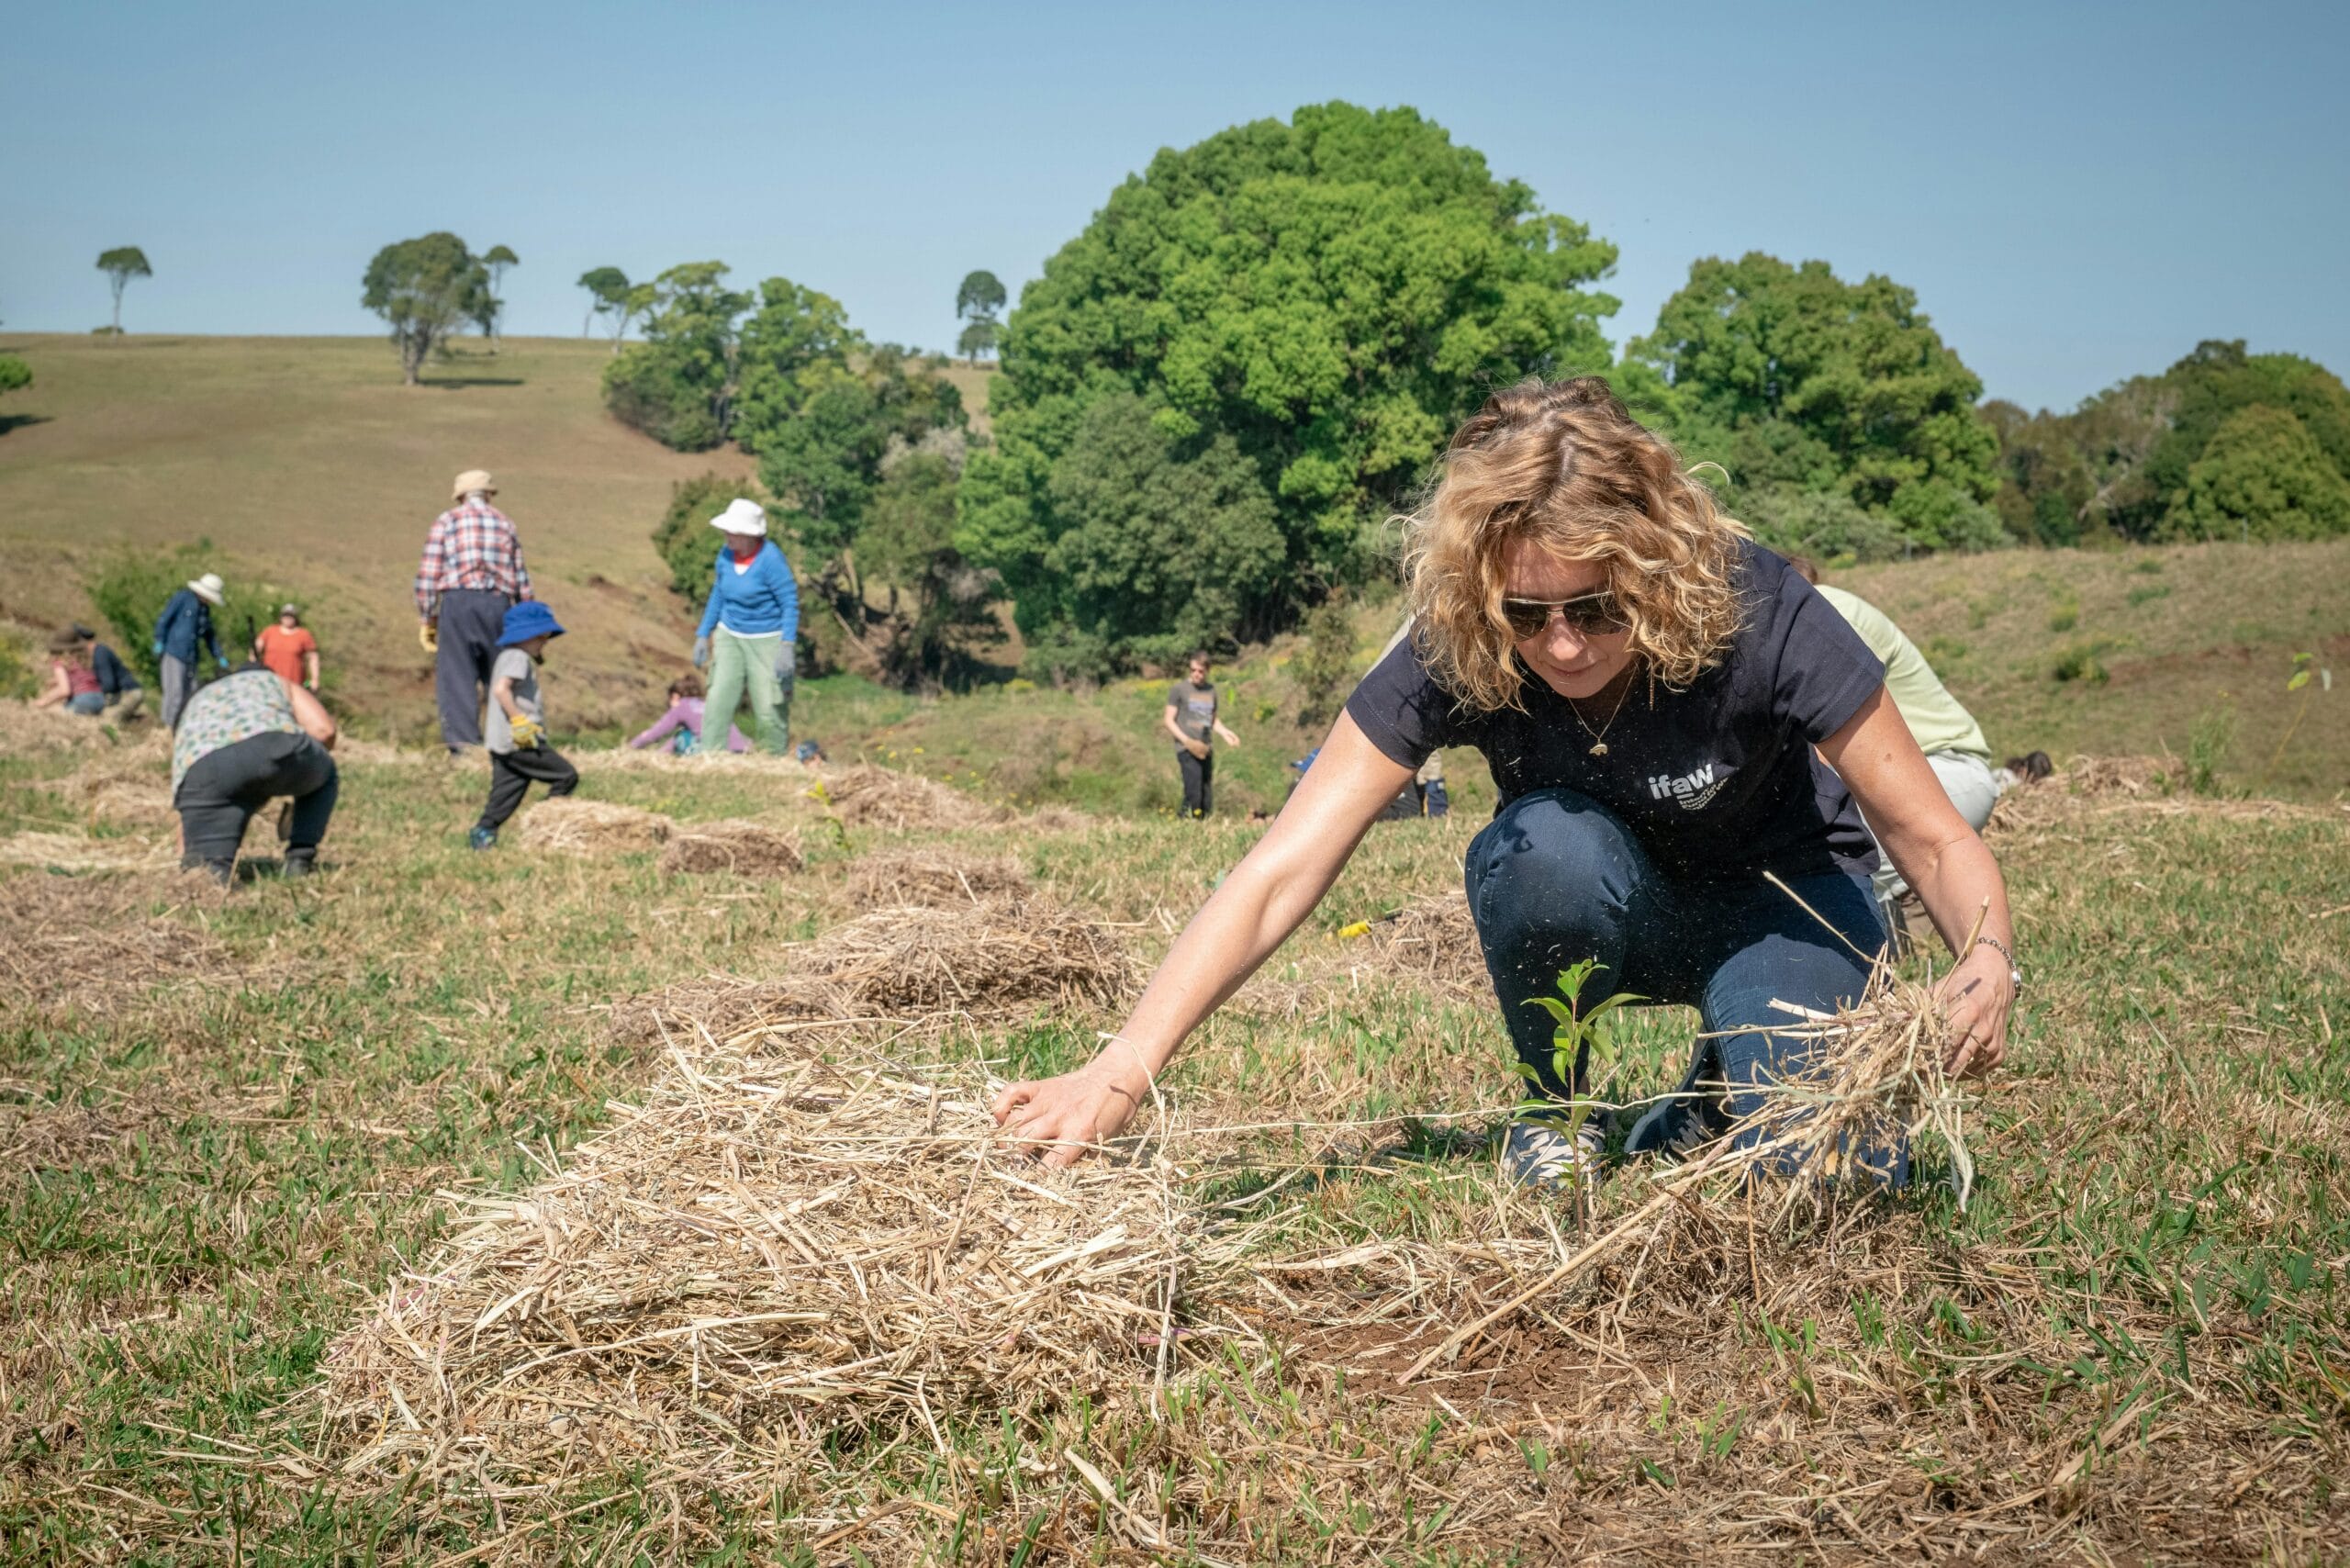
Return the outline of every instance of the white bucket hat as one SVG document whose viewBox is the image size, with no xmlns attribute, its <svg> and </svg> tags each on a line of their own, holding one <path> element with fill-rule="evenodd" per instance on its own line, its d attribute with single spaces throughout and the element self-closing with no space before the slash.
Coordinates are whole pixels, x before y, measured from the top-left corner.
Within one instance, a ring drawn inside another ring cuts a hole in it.
<svg viewBox="0 0 2350 1568">
<path fill-rule="evenodd" d="M 764 508 L 760 503 L 746 498 L 738 498 L 731 502 L 725 511 L 712 520 L 711 526 L 722 532 L 739 534 L 766 537 L 767 522 Z"/>
<path fill-rule="evenodd" d="M 207 573 L 185 583 L 186 588 L 213 607 L 219 608 L 225 603 L 224 582 L 218 574 Z"/>
</svg>

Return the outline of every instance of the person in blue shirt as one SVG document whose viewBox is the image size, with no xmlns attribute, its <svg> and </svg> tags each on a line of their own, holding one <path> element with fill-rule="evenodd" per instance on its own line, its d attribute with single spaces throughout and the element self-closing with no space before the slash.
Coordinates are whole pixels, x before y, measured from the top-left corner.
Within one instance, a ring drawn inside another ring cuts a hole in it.
<svg viewBox="0 0 2350 1568">
<path fill-rule="evenodd" d="M 225 672 L 230 667 L 221 649 L 210 612 L 225 603 L 225 589 L 221 577 L 208 572 L 188 582 L 169 599 L 155 624 L 152 652 L 159 657 L 163 695 L 159 717 L 166 727 L 175 731 L 183 708 L 195 689 L 199 648 L 209 651 L 217 671 Z"/>
<path fill-rule="evenodd" d="M 796 668 L 795 651 L 799 615 L 796 579 L 779 547 L 767 538 L 766 511 L 756 501 L 738 498 L 711 523 L 726 539 L 715 563 L 713 585 L 693 649 L 693 665 L 711 667 L 704 722 L 706 734 L 732 723 L 746 693 L 752 706 L 757 746 L 770 755 L 789 756 L 789 710 Z M 705 755 L 723 755 L 713 746 Z"/>
</svg>

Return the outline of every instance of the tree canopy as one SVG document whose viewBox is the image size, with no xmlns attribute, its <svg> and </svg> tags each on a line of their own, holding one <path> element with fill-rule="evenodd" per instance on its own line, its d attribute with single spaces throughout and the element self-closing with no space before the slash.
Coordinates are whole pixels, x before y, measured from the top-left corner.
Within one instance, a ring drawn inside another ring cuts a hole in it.
<svg viewBox="0 0 2350 1568">
<path fill-rule="evenodd" d="M 134 278 L 144 278 L 152 276 L 151 268 L 141 249 L 134 245 L 110 249 L 102 252 L 96 263 L 96 268 L 108 275 L 113 299 L 112 330 L 118 336 L 120 332 L 121 301 L 127 284 Z"/>
<path fill-rule="evenodd" d="M 615 417 L 677 451 L 702 451 L 716 446 L 729 435 L 733 420 L 738 347 L 737 321 L 752 303 L 752 296 L 725 286 L 728 266 L 716 261 L 678 264 L 660 274 L 649 289 L 630 288 L 616 307 L 623 322 L 633 306 L 645 302 L 644 342 L 617 355 L 602 379 L 607 408 Z"/>
<path fill-rule="evenodd" d="M 600 266 L 583 273 L 576 284 L 588 293 L 588 308 L 583 318 L 583 337 L 588 336 L 594 319 L 599 315 L 619 315 L 613 336 L 615 354 L 625 326 L 632 301 L 632 286 L 625 273 L 617 267 Z"/>
<path fill-rule="evenodd" d="M 1166 150 L 1118 187 L 1089 226 L 1051 258 L 1008 319 L 990 408 L 997 450 L 975 455 L 964 482 L 958 538 L 969 556 L 1002 571 L 1032 642 L 1082 631 L 1062 572 L 1072 565 L 1062 537 L 1103 538 L 1091 511 L 1097 487 L 1053 482 L 1096 403 L 1121 396 L 1140 401 L 1170 462 L 1209 461 L 1220 486 L 1253 485 L 1269 509 L 1281 554 L 1247 620 L 1218 626 L 1211 642 L 1287 623 L 1301 605 L 1362 569 L 1365 528 L 1404 501 L 1449 433 L 1498 382 L 1606 368 L 1612 357 L 1597 324 L 1617 303 L 1588 287 L 1610 271 L 1617 252 L 1581 224 L 1540 210 L 1527 185 L 1494 178 L 1482 157 L 1409 108 L 1371 111 L 1339 102 L 1231 129 L 1183 151 Z M 1134 421 L 1122 415 L 1105 428 L 1131 433 Z"/>
<path fill-rule="evenodd" d="M 990 271 L 976 270 L 967 274 L 958 287 L 956 303 L 957 318 L 967 321 L 957 341 L 957 351 L 973 363 L 995 351 L 1002 338 L 999 317 L 1009 298 L 1003 285 Z"/>
<path fill-rule="evenodd" d="M 17 390 L 31 385 L 33 378 L 31 369 L 22 359 L 13 355 L 0 354 L 0 393 Z"/>
<path fill-rule="evenodd" d="M 487 283 L 480 300 L 481 313 L 476 319 L 484 336 L 492 338 L 493 353 L 497 350 L 504 303 L 498 293 L 505 272 L 519 263 L 519 256 L 509 247 L 499 243 L 494 246 L 480 258 L 487 274 Z"/>
<path fill-rule="evenodd" d="M 1996 493 L 1998 436 L 1974 408 L 1982 384 L 1934 330 L 1911 290 L 1880 274 L 1846 284 L 1820 260 L 1794 265 L 1759 252 L 1731 262 L 1711 257 L 1693 264 L 1688 283 L 1666 302 L 1654 331 L 1628 345 L 1623 389 L 1635 405 L 1670 429 L 1689 460 L 1719 463 L 1729 474 L 1734 510 L 1774 490 L 1838 494 L 1889 526 L 1888 536 L 1926 547 L 1980 546 L 2004 537 L 1986 502 Z M 1788 511 L 1788 503 L 1763 499 L 1762 510 Z"/>
<path fill-rule="evenodd" d="M 370 263 L 364 279 L 363 305 L 386 320 L 391 339 L 399 351 L 406 385 L 418 386 L 422 364 L 464 322 L 479 319 L 488 287 L 487 270 L 455 234 L 440 231 L 382 247 Z"/>
<path fill-rule="evenodd" d="M 2350 486 L 2302 419 L 2288 409 L 2255 403 L 2229 415 L 2218 427 L 2187 473 L 2181 502 L 2167 512 L 2163 533 L 2165 538 L 2263 540 L 2328 538 L 2350 532 Z"/>
<path fill-rule="evenodd" d="M 2028 414 L 2010 403 L 1992 403 L 1985 409 L 2001 442 L 1999 510 L 2010 532 L 2039 543 L 2065 544 L 2106 539 L 2305 537 L 2328 513 L 2322 476 L 2303 473 L 2305 452 L 2285 423 L 2298 428 L 2326 470 L 2350 481 L 2350 389 L 2322 366 L 2293 354 L 2253 354 L 2238 341 L 2206 341 L 2159 375 L 2134 376 L 2086 400 L 2072 412 Z M 2199 491 L 2192 478 L 2223 431 L 2254 409 L 2277 415 L 2239 425 Z M 2244 508 L 2281 508 L 2273 519 Z"/>
</svg>

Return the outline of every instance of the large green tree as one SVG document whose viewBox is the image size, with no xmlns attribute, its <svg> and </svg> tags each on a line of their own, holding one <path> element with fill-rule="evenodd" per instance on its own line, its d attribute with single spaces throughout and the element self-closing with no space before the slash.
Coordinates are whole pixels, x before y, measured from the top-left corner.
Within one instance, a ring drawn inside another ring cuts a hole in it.
<svg viewBox="0 0 2350 1568">
<path fill-rule="evenodd" d="M 371 263 L 363 280 L 363 305 L 385 319 L 400 356 L 405 384 L 418 386 L 422 364 L 463 322 L 478 319 L 488 287 L 487 270 L 455 234 L 441 231 L 382 247 Z"/>
<path fill-rule="evenodd" d="M 133 245 L 110 249 L 101 253 L 95 267 L 108 276 L 113 300 L 112 335 L 121 334 L 120 319 L 123 293 L 129 282 L 135 278 L 144 278 L 152 276 L 151 268 L 141 249 Z"/>
<path fill-rule="evenodd" d="M 0 354 L 0 393 L 18 390 L 32 384 L 33 377 L 29 367 L 22 359 L 13 355 Z"/>
<path fill-rule="evenodd" d="M 1000 316 L 1008 300 L 1008 292 L 995 274 L 983 269 L 968 274 L 958 287 L 956 303 L 957 318 L 966 322 L 957 342 L 957 350 L 974 364 L 984 354 L 992 353 L 1001 341 Z"/>
<path fill-rule="evenodd" d="M 1140 400 L 1180 462 L 1197 459 L 1223 440 L 1247 468 L 1218 473 L 1260 488 L 1282 545 L 1259 608 L 1272 625 L 1361 566 L 1365 528 L 1405 500 L 1449 431 L 1498 382 L 1605 368 L 1612 357 L 1597 325 L 1617 301 L 1588 287 L 1611 269 L 1617 252 L 1572 220 L 1541 211 L 1527 185 L 1494 177 L 1483 157 L 1410 109 L 1366 110 L 1341 102 L 1234 128 L 1183 151 L 1164 151 L 1112 193 L 1091 223 L 1048 261 L 1009 319 L 990 407 L 996 449 L 974 455 L 962 488 L 960 539 L 968 554 L 1003 572 L 1024 630 L 1037 639 L 1069 612 L 1059 573 L 1072 563 L 1057 543 L 1091 523 L 1052 483 L 1094 403 L 1122 395 Z"/>
<path fill-rule="evenodd" d="M 1841 492 L 1866 512 L 1893 521 L 1902 539 L 1928 547 L 1990 543 L 2001 534 L 1985 504 L 1997 490 L 1998 435 L 1974 408 L 1982 384 L 1936 332 L 1910 289 L 1879 274 L 1846 284 L 1819 260 L 1795 265 L 1751 252 L 1735 262 L 1708 257 L 1694 264 L 1687 284 L 1666 302 L 1654 331 L 1628 346 L 1627 361 L 1662 379 L 1654 400 L 1689 458 L 1721 463 L 1740 496 L 1772 488 Z M 1634 374 L 1630 389 L 1639 400 L 1641 380 Z"/>
<path fill-rule="evenodd" d="M 480 258 L 488 279 L 481 301 L 481 314 L 476 320 L 484 335 L 491 340 L 491 352 L 496 354 L 501 343 L 500 327 L 505 301 L 498 294 L 504 274 L 519 263 L 519 257 L 509 246 L 499 244 L 494 246 Z"/>
<path fill-rule="evenodd" d="M 2350 476 L 2350 392 L 2337 376 L 2314 362 L 2288 353 L 2249 354 L 2244 341 L 2206 341 L 2165 373 L 2175 391 L 2176 404 L 2168 432 L 2146 464 L 2149 481 L 2172 510 L 2186 504 L 2189 473 L 2225 423 L 2241 411 L 2259 405 L 2286 411 L 2298 420 L 2337 473 Z"/>
<path fill-rule="evenodd" d="M 2328 538 L 2350 532 L 2350 485 L 2301 420 L 2289 409 L 2254 404 L 2229 416 L 2214 431 L 2188 473 L 2181 499 L 2166 515 L 2164 537 L 2189 539 L 2272 540 Z"/>
<path fill-rule="evenodd" d="M 603 384 L 607 408 L 615 417 L 677 451 L 700 451 L 716 446 L 727 437 L 733 423 L 739 339 L 738 320 L 752 303 L 752 296 L 725 286 L 729 267 L 715 261 L 679 264 L 664 272 L 654 282 L 642 342 L 621 353 L 606 370 Z"/>
</svg>

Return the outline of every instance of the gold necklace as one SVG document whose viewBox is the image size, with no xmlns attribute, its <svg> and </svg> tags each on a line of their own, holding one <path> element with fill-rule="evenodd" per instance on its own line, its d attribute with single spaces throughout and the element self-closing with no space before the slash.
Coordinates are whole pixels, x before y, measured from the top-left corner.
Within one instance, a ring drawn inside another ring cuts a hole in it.
<svg viewBox="0 0 2350 1568">
<path fill-rule="evenodd" d="M 1593 731 L 1572 698 L 1566 699 L 1572 713 L 1582 729 L 1594 741 L 1586 755 L 1596 757 L 1608 756 L 1609 749 L 1604 738 L 1628 699 L 1631 682 L 1628 669 L 1625 672 L 1623 688 L 1615 705 L 1598 731 Z"/>
</svg>

